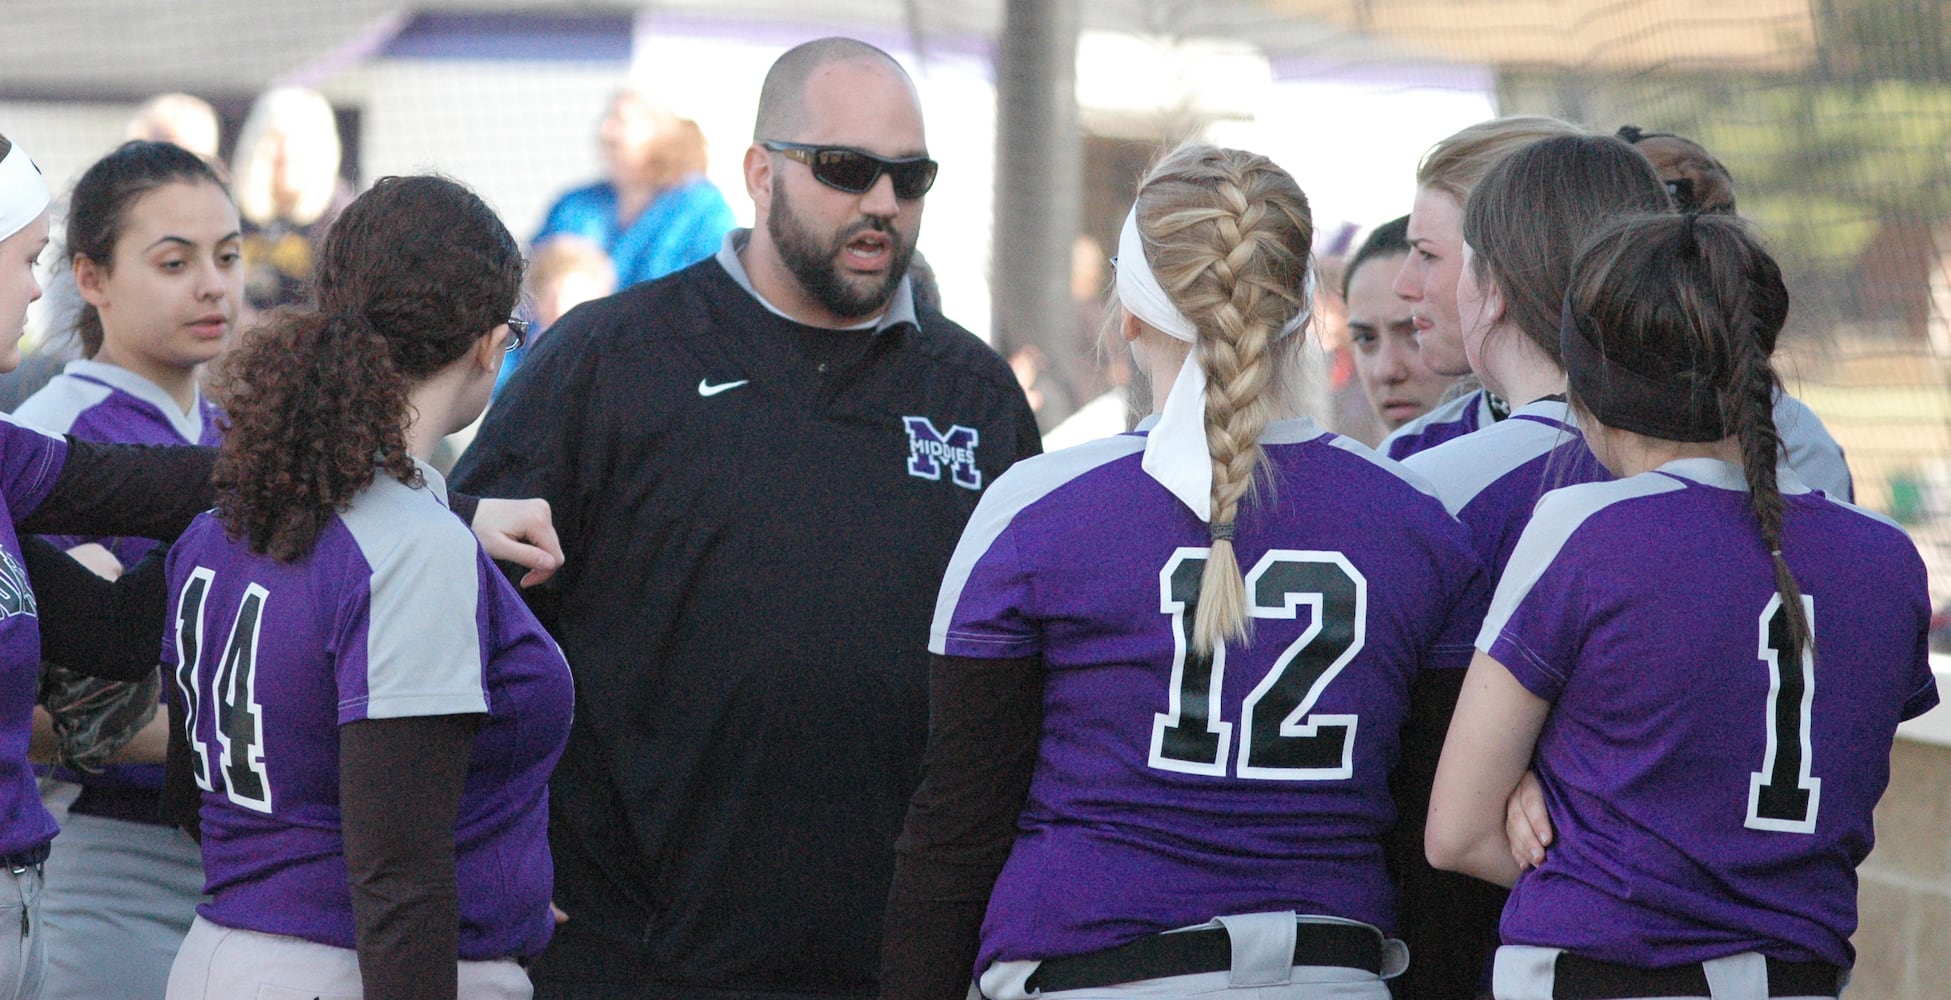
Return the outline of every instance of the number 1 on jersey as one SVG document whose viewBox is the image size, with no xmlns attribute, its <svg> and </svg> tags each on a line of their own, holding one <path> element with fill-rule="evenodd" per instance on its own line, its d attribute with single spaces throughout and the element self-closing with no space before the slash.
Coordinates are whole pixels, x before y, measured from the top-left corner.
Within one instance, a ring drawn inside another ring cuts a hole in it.
<svg viewBox="0 0 1951 1000">
<path fill-rule="evenodd" d="M 1780 832 L 1814 833 L 1819 805 L 1821 780 L 1812 776 L 1811 716 L 1815 682 L 1812 650 L 1805 645 L 1798 663 L 1783 663 L 1782 651 L 1788 644 L 1788 615 L 1779 595 L 1772 597 L 1759 618 L 1759 656 L 1770 675 L 1765 720 L 1766 748 L 1761 770 L 1752 773 L 1745 826 L 1751 829 Z M 1805 595 L 1802 600 L 1812 642 L 1815 622 L 1813 598 Z"/>
</svg>

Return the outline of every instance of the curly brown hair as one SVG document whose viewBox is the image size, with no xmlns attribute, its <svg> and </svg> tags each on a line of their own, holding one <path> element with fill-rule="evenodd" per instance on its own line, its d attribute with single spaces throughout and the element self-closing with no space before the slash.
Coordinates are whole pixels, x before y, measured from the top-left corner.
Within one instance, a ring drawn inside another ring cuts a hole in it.
<svg viewBox="0 0 1951 1000">
<path fill-rule="evenodd" d="M 462 356 L 486 334 L 507 321 L 519 293 L 523 264 L 517 243 L 490 208 L 463 185 L 441 176 L 384 177 L 343 211 L 325 237 L 316 270 L 316 306 L 277 312 L 222 361 L 216 389 L 230 420 L 213 477 L 220 522 L 253 552 L 290 562 L 307 555 L 327 521 L 373 482 L 380 471 L 408 485 L 422 486 L 422 477 L 407 451 L 408 395 L 412 388 Z"/>
</svg>

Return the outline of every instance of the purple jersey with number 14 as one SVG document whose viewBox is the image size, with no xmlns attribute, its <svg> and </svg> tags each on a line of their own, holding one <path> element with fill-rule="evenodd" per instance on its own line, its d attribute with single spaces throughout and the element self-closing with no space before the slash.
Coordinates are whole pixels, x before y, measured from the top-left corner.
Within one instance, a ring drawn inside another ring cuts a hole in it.
<svg viewBox="0 0 1951 1000">
<path fill-rule="evenodd" d="M 1814 636 L 1814 659 L 1783 663 L 1786 622 L 1739 467 L 1709 459 L 1684 459 L 1629 479 L 1560 489 L 1541 500 L 1505 572 L 1477 643 L 1530 691 L 1553 704 L 1537 743 L 1536 763 L 1556 836 L 1544 864 L 1520 877 L 1504 913 L 1504 943 L 1562 948 L 1603 960 L 1658 968 L 1752 951 L 1790 960 L 1852 965 L 1858 866 L 1873 846 L 1872 812 L 1887 784 L 1896 724 L 1937 704 L 1926 644 L 1929 610 L 1924 567 L 1908 536 L 1892 522 L 1814 493 L 1784 472 L 1783 554 L 1802 589 Z"/>
<path fill-rule="evenodd" d="M 339 810 L 339 726 L 368 719 L 482 713 L 455 828 L 460 919 L 459 958 L 473 960 L 534 956 L 551 937 L 552 864 L 547 842 L 547 782 L 569 731 L 573 695 L 568 668 L 555 644 L 445 502 L 445 484 L 423 465 L 428 487 L 414 490 L 384 475 L 327 524 L 310 554 L 289 564 L 252 554 L 207 513 L 174 546 L 167 562 L 176 624 L 163 657 L 188 705 L 192 763 L 204 795 L 201 814 L 208 901 L 198 913 L 223 926 L 292 936 L 344 948 L 355 944 Z"/>
<path fill-rule="evenodd" d="M 1236 544 L 1252 614 L 1252 644 L 1232 644 L 1210 660 L 1187 652 L 1209 537 L 1206 525 L 1140 468 L 1145 436 L 1125 434 L 1021 462 L 989 488 L 972 518 L 945 578 L 930 642 L 933 652 L 967 658 L 1040 657 L 1045 672 L 1043 741 L 1017 841 L 993 892 L 978 964 L 1089 952 L 1221 915 L 1290 910 L 1393 926 L 1393 900 L 1379 839 L 1395 819 L 1387 779 L 1395 763 L 1412 680 L 1423 668 L 1462 668 L 1488 589 L 1463 527 L 1401 467 L 1303 420 L 1276 422 L 1262 437 L 1272 480 L 1240 514 Z"/>
</svg>

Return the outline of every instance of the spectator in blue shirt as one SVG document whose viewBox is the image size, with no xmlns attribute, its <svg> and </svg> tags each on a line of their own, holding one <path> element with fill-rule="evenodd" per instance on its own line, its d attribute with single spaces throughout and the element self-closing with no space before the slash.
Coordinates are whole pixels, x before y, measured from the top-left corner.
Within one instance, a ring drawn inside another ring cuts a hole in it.
<svg viewBox="0 0 1951 1000">
<path fill-rule="evenodd" d="M 715 253 L 735 222 L 722 193 L 704 176 L 706 164 L 705 138 L 696 123 L 675 114 L 634 89 L 624 89 L 616 95 L 598 130 L 609 179 L 569 191 L 556 202 L 532 244 L 539 248 L 552 237 L 567 234 L 583 237 L 606 249 L 614 263 L 619 288 L 663 276 Z"/>
</svg>

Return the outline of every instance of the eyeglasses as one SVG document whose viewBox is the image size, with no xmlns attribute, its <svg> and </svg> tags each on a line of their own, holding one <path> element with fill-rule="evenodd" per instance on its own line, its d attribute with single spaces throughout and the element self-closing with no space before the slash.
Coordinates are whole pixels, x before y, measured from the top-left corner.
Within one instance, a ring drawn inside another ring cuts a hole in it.
<svg viewBox="0 0 1951 1000">
<path fill-rule="evenodd" d="M 925 156 L 889 160 L 851 147 L 818 145 L 769 140 L 759 143 L 766 149 L 783 154 L 808 166 L 816 180 L 829 187 L 851 194 L 866 193 L 884 173 L 891 179 L 895 195 L 902 200 L 919 199 L 929 191 L 936 178 L 938 163 Z"/>
<path fill-rule="evenodd" d="M 529 320 L 510 316 L 507 321 L 510 334 L 504 345 L 504 351 L 511 353 L 523 347 L 527 340 L 530 327 Z"/>
</svg>

